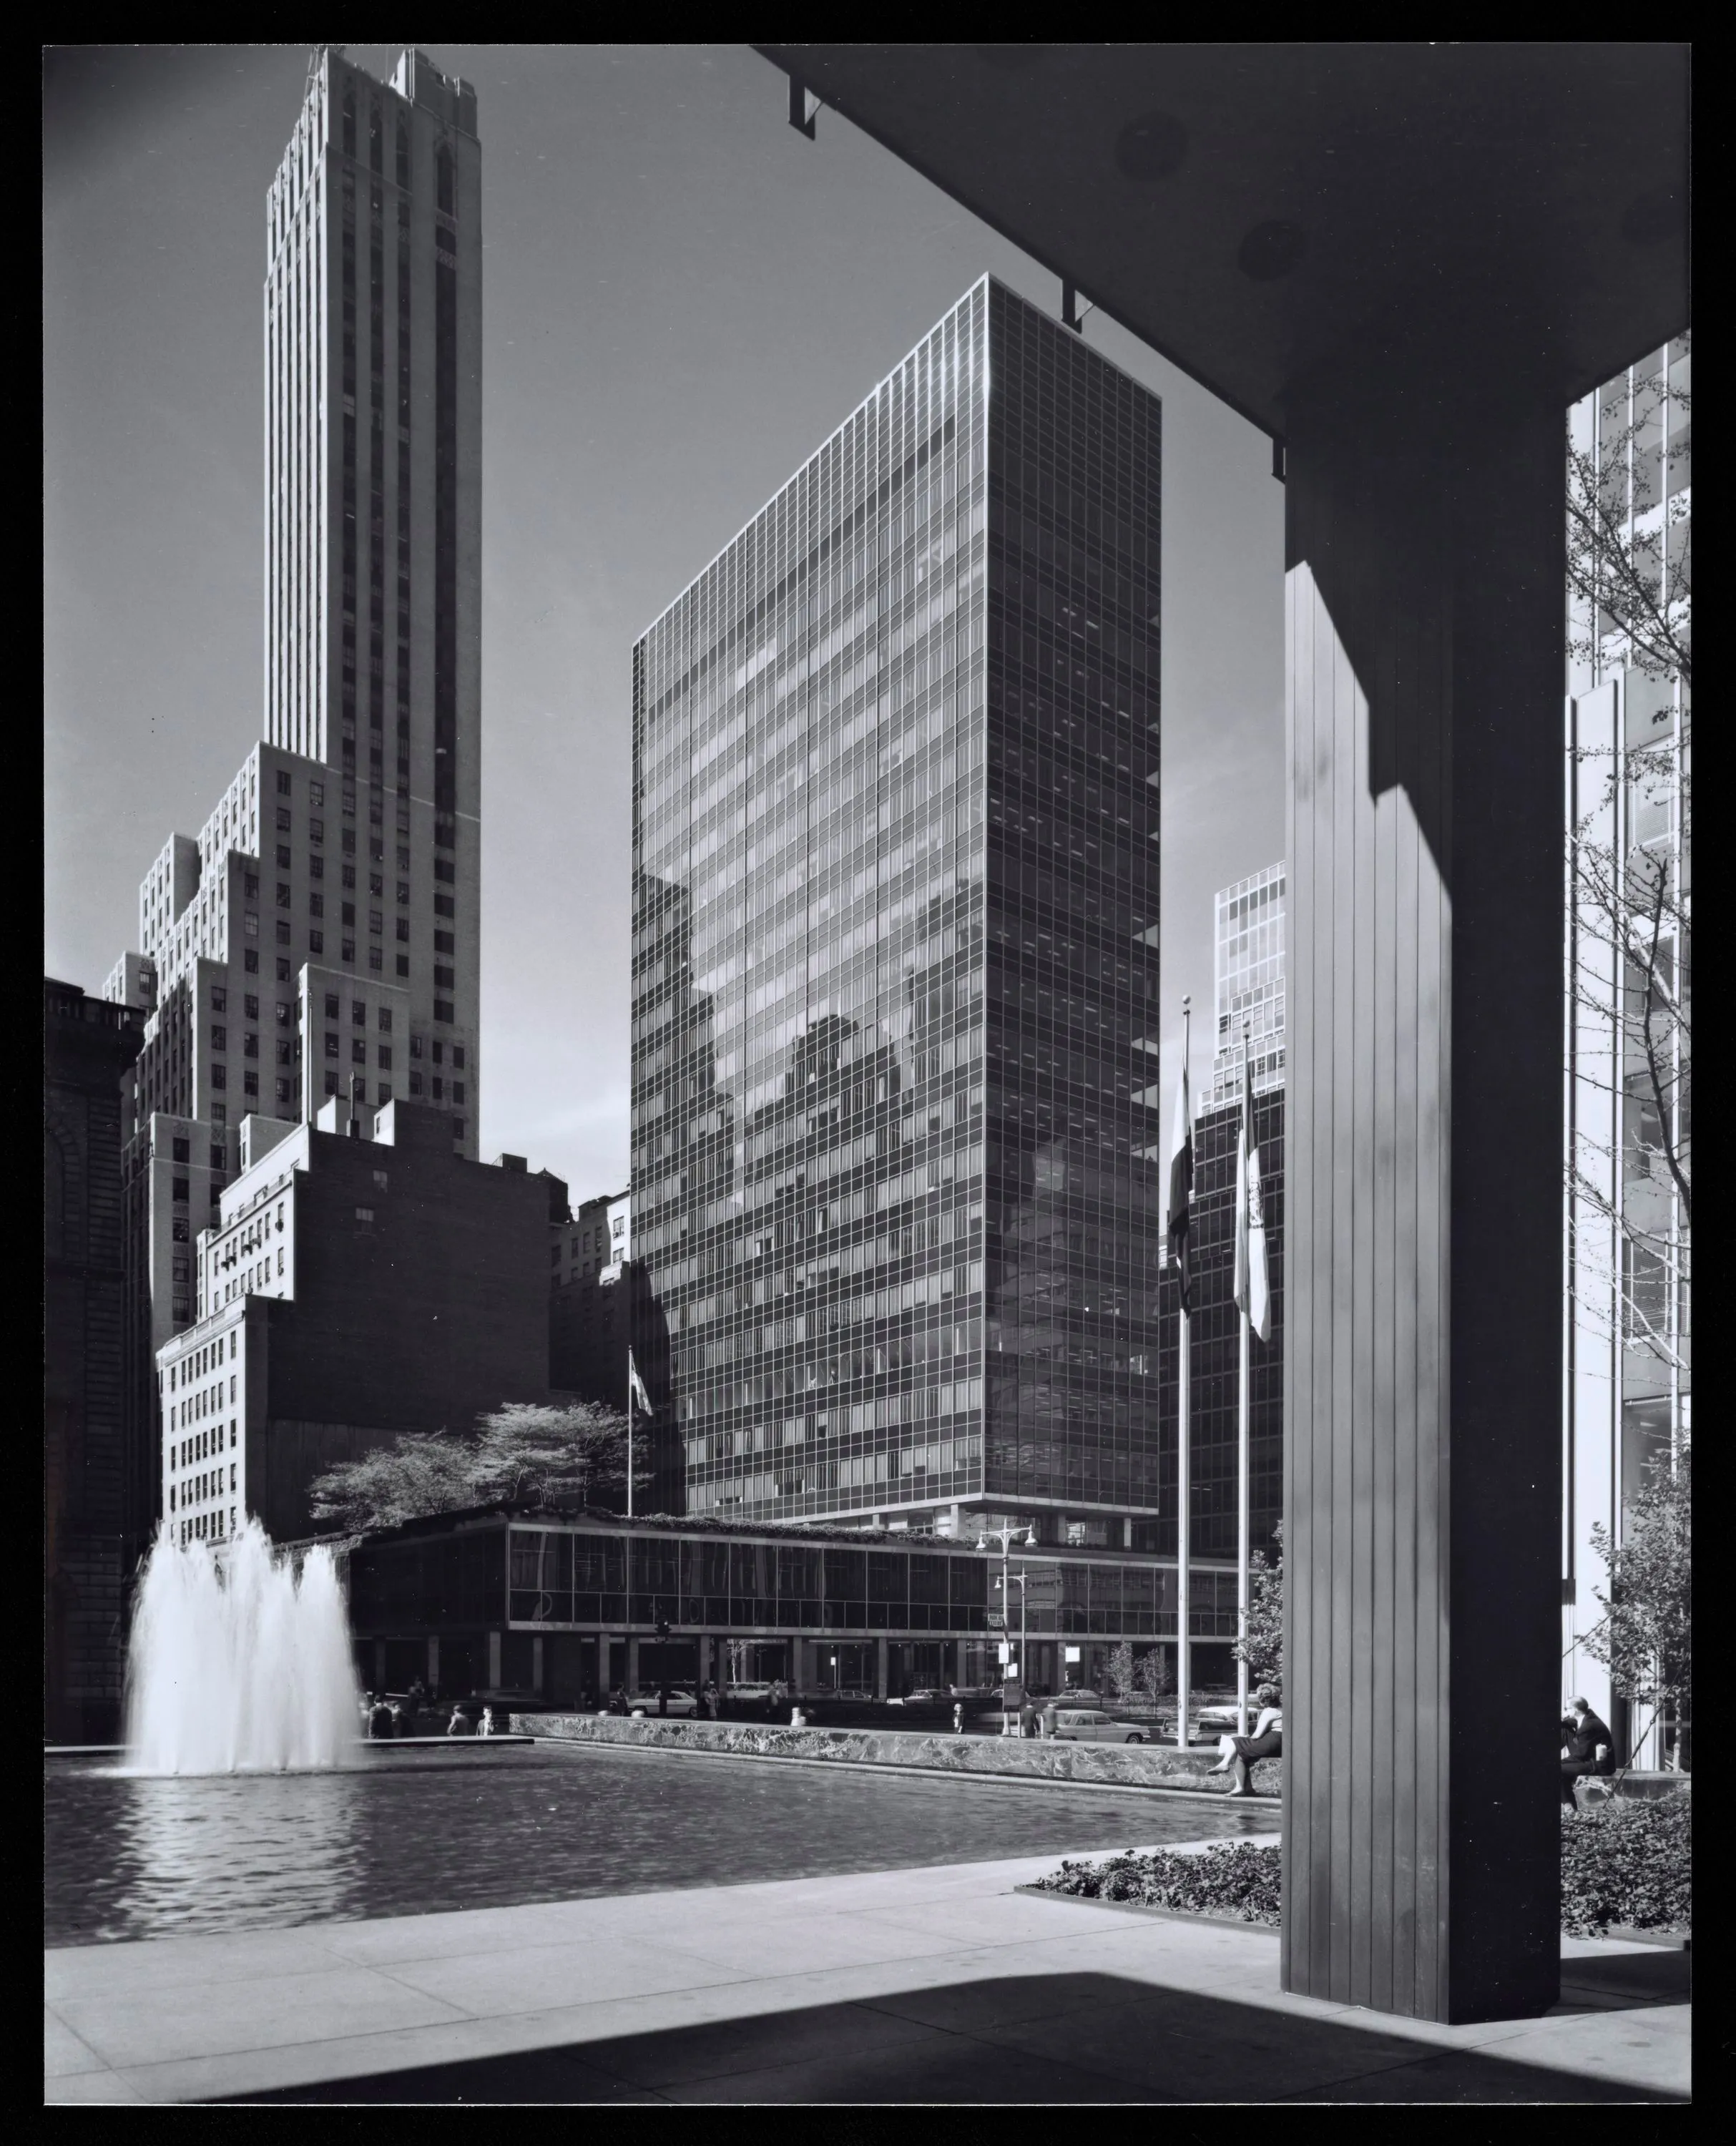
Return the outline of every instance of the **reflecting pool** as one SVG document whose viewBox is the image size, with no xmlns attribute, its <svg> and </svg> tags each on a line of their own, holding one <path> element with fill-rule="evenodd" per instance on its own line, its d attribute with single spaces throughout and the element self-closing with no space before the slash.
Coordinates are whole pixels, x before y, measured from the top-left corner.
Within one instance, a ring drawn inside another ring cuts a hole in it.
<svg viewBox="0 0 1736 2146">
<path fill-rule="evenodd" d="M 330 1773 L 141 1778 L 93 1759 L 45 1762 L 45 1944 L 54 1946 L 553 1900 L 598 1894 L 730 1884 L 1276 1832 L 1278 1814 L 1113 1791 L 853 1771 L 661 1752 L 543 1744 L 455 1755 L 436 1750 L 371 1754 L 362 1767 Z"/>
</svg>

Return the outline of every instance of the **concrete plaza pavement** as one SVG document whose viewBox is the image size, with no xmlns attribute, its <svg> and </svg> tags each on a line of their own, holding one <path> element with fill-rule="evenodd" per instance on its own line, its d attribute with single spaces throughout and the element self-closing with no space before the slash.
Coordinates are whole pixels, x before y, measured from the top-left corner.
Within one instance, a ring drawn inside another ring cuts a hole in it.
<svg viewBox="0 0 1736 2146">
<path fill-rule="evenodd" d="M 1658 1948 L 1564 1939 L 1564 2002 L 1544 2019 L 1450 2029 L 1283 1994 L 1273 1932 L 1126 1914 L 1078 1900 L 1016 1894 L 1059 1859 L 1035 1858 L 52 1949 L 45 1955 L 45 2099 L 49 2104 L 284 2100 L 448 2103 L 1125 2104 L 1629 2102 L 1684 2099 L 1690 2090 L 1687 1957 Z"/>
</svg>

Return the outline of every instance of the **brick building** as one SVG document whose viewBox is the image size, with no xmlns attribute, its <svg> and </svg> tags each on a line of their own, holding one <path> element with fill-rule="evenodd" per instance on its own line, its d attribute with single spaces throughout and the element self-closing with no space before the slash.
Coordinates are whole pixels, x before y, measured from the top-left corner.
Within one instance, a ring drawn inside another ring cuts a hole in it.
<svg viewBox="0 0 1736 2146">
<path fill-rule="evenodd" d="M 195 1256 L 197 1317 L 156 1355 L 164 1436 L 162 1508 L 186 1539 L 222 1540 L 252 1514 L 278 1540 L 308 1533 L 307 1485 L 326 1469 L 387 1444 L 401 1431 L 461 1430 L 501 1402 L 550 1398 L 547 1255 L 551 1191 L 565 1209 L 566 1187 L 511 1155 L 484 1165 L 456 1154 L 448 1120 L 435 1110 L 401 1100 L 352 1116 L 333 1101 L 311 1123 L 243 1120 L 240 1172 L 222 1193 L 219 1223 L 198 1235 Z"/>
</svg>

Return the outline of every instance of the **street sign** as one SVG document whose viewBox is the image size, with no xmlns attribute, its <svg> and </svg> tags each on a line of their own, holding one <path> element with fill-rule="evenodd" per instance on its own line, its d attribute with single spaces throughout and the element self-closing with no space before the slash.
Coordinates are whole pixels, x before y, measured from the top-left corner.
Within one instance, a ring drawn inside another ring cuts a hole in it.
<svg viewBox="0 0 1736 2146">
<path fill-rule="evenodd" d="M 995 1630 L 1005 1629 L 1005 1619 L 1004 1614 L 1000 1611 L 990 1610 L 987 1614 L 988 1628 Z"/>
<path fill-rule="evenodd" d="M 1011 1658 L 1010 1644 L 1003 1642 L 997 1646 L 997 1655 L 999 1662 L 1003 1665 L 1008 1663 Z"/>
</svg>

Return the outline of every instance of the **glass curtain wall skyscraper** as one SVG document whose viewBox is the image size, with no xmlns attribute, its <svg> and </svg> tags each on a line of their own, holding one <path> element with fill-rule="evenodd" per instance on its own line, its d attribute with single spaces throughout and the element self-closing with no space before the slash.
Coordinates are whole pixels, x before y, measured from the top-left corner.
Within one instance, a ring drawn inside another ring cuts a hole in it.
<svg viewBox="0 0 1736 2146">
<path fill-rule="evenodd" d="M 750 1519 L 887 1515 L 917 1525 L 1006 1510 L 1131 1542 L 1156 1507 L 1157 1029 L 1160 404 L 1059 324 L 986 277 L 953 309 L 642 637 L 635 650 L 634 1206 L 636 1356 L 650 1382 L 664 1507 Z"/>
<path fill-rule="evenodd" d="M 1255 1093 L 1285 1083 L 1285 872 L 1281 861 L 1218 892 L 1215 899 L 1215 1049 L 1210 1079 L 1201 1104 L 1202 1112 L 1240 1100 L 1244 1046 Z"/>
</svg>

